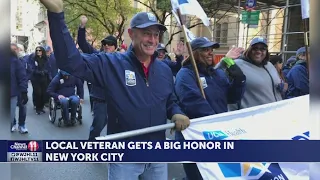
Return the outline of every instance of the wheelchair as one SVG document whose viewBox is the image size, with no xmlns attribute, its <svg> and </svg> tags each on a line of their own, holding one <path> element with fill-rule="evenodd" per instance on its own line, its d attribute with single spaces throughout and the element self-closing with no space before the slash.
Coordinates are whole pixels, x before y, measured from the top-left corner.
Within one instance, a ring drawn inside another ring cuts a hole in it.
<svg viewBox="0 0 320 180">
<path fill-rule="evenodd" d="M 52 124 L 54 124 L 56 120 L 57 116 L 57 110 L 61 109 L 61 116 L 58 120 L 58 127 L 61 127 L 63 119 L 62 114 L 63 114 L 63 110 L 59 101 L 56 101 L 52 96 L 49 100 L 49 119 Z M 77 120 L 79 124 L 82 125 L 82 107 L 80 103 L 78 107 L 77 106 L 76 117 L 76 122 Z M 69 115 L 70 113 L 71 107 L 70 109 L 69 107 Z"/>
</svg>

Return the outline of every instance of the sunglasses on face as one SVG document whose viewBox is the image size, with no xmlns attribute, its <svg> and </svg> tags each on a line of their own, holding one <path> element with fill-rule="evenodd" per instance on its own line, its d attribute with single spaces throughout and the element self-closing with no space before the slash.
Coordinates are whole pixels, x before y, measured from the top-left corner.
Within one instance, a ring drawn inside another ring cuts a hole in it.
<svg viewBox="0 0 320 180">
<path fill-rule="evenodd" d="M 265 47 L 252 47 L 252 50 L 257 51 L 266 51 L 268 49 Z"/>
<path fill-rule="evenodd" d="M 113 46 L 113 43 L 103 43 L 103 46 L 107 46 L 105 45 L 109 46 Z"/>
<path fill-rule="evenodd" d="M 40 49 L 36 49 L 37 52 L 41 52 L 41 50 Z"/>
</svg>

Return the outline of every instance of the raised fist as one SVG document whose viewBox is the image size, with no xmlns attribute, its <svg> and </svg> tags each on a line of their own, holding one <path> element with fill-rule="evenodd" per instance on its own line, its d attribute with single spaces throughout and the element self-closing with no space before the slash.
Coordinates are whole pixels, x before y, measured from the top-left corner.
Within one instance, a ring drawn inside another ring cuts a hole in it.
<svg viewBox="0 0 320 180">
<path fill-rule="evenodd" d="M 83 28 L 86 26 L 88 19 L 85 15 L 82 15 L 80 18 L 80 26 Z"/>
</svg>

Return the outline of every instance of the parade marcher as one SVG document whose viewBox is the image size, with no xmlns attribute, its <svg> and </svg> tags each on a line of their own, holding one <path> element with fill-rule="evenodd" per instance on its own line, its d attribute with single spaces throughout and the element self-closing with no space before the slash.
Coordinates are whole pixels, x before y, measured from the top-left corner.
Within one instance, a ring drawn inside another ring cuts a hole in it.
<svg viewBox="0 0 320 180">
<path fill-rule="evenodd" d="M 91 85 L 91 90 L 90 95 L 92 102 L 93 121 L 91 127 L 90 126 L 89 140 L 95 140 L 96 137 L 99 137 L 101 132 L 106 125 L 108 120 L 107 108 L 106 99 L 106 93 L 104 89 L 95 85 Z M 93 53 L 98 53 L 98 51 L 93 48 L 86 40 L 85 28 L 88 19 L 84 16 L 82 17 L 81 18 L 81 24 L 78 31 L 78 44 L 81 49 L 84 53 L 92 54 Z M 107 53 L 112 53 L 116 51 L 117 45 L 117 39 L 113 36 L 110 35 L 101 41 L 103 51 Z"/>
<path fill-rule="evenodd" d="M 306 54 L 306 49 L 307 48 L 303 47 L 297 50 L 296 54 L 297 60 L 295 64 L 291 69 L 287 75 L 287 79 L 289 86 L 287 93 L 287 98 L 292 98 L 301 96 L 309 94 L 309 77 L 307 64 L 306 59 L 308 55 L 310 60 L 310 53 Z"/>
<path fill-rule="evenodd" d="M 275 55 L 274 56 L 270 56 L 270 60 L 269 61 L 273 64 L 277 71 L 280 78 L 281 82 L 278 86 L 278 89 L 281 93 L 283 99 L 287 98 L 286 97 L 286 93 L 288 88 L 288 84 L 286 82 L 285 76 L 284 78 L 282 71 L 283 65 L 283 58 L 282 60 L 281 56 Z"/>
<path fill-rule="evenodd" d="M 20 133 L 25 134 L 23 133 L 28 133 L 28 130 L 25 125 L 27 110 L 26 105 L 21 101 L 23 100 L 21 96 L 19 94 L 17 105 L 19 109 L 19 114 L 18 118 L 19 126 L 18 128 Z M 11 44 L 11 49 L 13 49 L 16 53 L 18 56 L 18 58 L 21 62 L 25 71 L 26 75 L 27 83 L 29 79 L 28 80 L 27 70 L 28 68 L 27 63 L 25 59 L 24 47 L 22 45 L 18 44 Z M 17 122 L 16 118 L 15 117 L 14 122 Z"/>
<path fill-rule="evenodd" d="M 49 82 L 50 84 L 51 76 L 50 69 L 51 69 L 45 49 L 41 46 L 38 46 L 34 55 L 30 56 L 29 55 L 28 64 L 29 68 L 30 66 L 31 76 L 31 81 L 33 88 L 33 97 L 35 101 L 36 110 L 36 114 L 41 115 L 39 114 L 45 113 L 44 108 L 45 103 L 47 102 L 48 96 L 46 92 Z"/>
<path fill-rule="evenodd" d="M 53 41 L 58 67 L 75 76 L 89 81 L 93 84 L 101 87 L 105 90 L 107 99 L 108 107 L 112 109 L 112 118 L 108 119 L 108 129 L 107 133 L 111 134 L 129 131 L 165 124 L 169 118 L 175 123 L 175 130 L 180 131 L 185 129 L 189 126 L 190 122 L 188 117 L 184 115 L 180 108 L 176 103 L 176 98 L 173 91 L 174 86 L 171 72 L 169 67 L 160 61 L 156 61 L 156 49 L 159 42 L 160 31 L 165 31 L 166 27 L 158 23 L 156 17 L 151 13 L 142 12 L 138 13 L 131 19 L 130 26 L 128 33 L 133 42 L 126 53 L 116 53 L 82 54 L 78 52 L 64 20 L 63 4 L 63 0 L 40 0 L 48 10 L 48 17 L 51 37 Z M 149 179 L 166 180 L 168 176 L 167 164 L 163 163 L 108 163 L 108 180 L 138 179 L 139 175 L 143 179 Z M 165 140 L 165 130 L 127 138 L 131 140 Z M 109 128 L 111 122 L 113 128 Z"/>
<path fill-rule="evenodd" d="M 234 105 L 229 105 L 229 110 L 235 110 L 247 108 L 265 104 L 275 102 L 282 100 L 281 92 L 278 87 L 281 82 L 281 80 L 276 69 L 269 61 L 269 55 L 267 42 L 265 38 L 259 37 L 255 37 L 251 42 L 249 48 L 245 50 L 243 56 L 235 60 L 235 62 L 246 76 L 246 89 L 243 97 L 240 104 Z"/>
<path fill-rule="evenodd" d="M 59 72 L 53 79 L 49 85 L 47 90 L 48 94 L 61 104 L 63 114 L 62 115 L 65 125 L 68 126 L 74 125 L 76 122 L 76 114 L 78 105 L 83 102 L 84 96 L 83 84 L 82 80 L 71 75 L 70 74 L 60 70 Z M 71 108 L 71 122 L 69 119 L 69 108 Z M 76 92 L 75 90 L 76 87 Z"/>
<path fill-rule="evenodd" d="M 20 103 L 24 106 L 27 104 L 28 100 L 27 89 L 28 91 L 28 80 L 26 74 L 26 69 L 22 61 L 18 59 L 18 49 L 17 45 L 13 44 L 11 44 L 11 60 L 10 58 L 11 64 L 11 132 L 13 132 L 17 130 L 15 116 L 17 104 Z M 25 128 L 25 119 L 19 117 L 18 128 L 21 133 L 25 133 L 29 131 Z M 18 99 L 19 96 L 19 101 Z"/>
<path fill-rule="evenodd" d="M 50 67 L 51 71 L 50 72 L 52 77 L 53 77 L 58 73 L 58 69 L 56 64 L 55 55 L 54 57 L 54 52 L 52 51 L 50 46 L 46 46 L 45 49 L 47 53 L 47 57 L 49 58 Z"/>
<path fill-rule="evenodd" d="M 176 60 L 172 60 L 167 54 L 168 53 L 164 45 L 165 44 L 159 44 L 157 48 L 158 56 L 158 58 L 157 59 L 163 62 L 169 66 L 171 68 L 173 76 L 176 76 L 177 73 L 180 69 L 182 65 L 182 62 L 184 58 L 182 54 L 184 49 L 183 49 L 184 47 L 183 42 L 179 42 L 177 45 L 177 49 L 175 53 Z"/>
<path fill-rule="evenodd" d="M 284 66 L 282 68 L 282 74 L 286 82 L 287 82 L 287 81 L 286 77 L 288 73 L 291 69 L 297 60 L 296 61 L 296 56 L 291 56 L 286 62 Z"/>
<path fill-rule="evenodd" d="M 199 87 L 197 84 L 196 77 L 190 58 L 183 61 L 183 66 L 176 76 L 175 89 L 176 94 L 180 102 L 181 107 L 190 119 L 202 117 L 227 112 L 228 110 L 228 104 L 235 104 L 241 100 L 245 87 L 245 82 L 246 78 L 239 67 L 233 63 L 232 58 L 238 58 L 243 48 L 234 48 L 229 51 L 224 59 L 226 61 L 230 61 L 234 64 L 227 68 L 228 75 L 223 71 L 225 70 L 219 68 L 215 69 L 213 62 L 214 55 L 212 50 L 220 47 L 219 43 L 214 43 L 203 37 L 195 38 L 191 43 L 192 50 L 196 62 L 205 95 L 205 99 L 202 95 Z M 188 180 L 202 180 L 201 175 L 195 163 L 184 163 L 183 166 Z M 176 140 L 184 139 L 181 132 L 176 132 Z"/>
</svg>

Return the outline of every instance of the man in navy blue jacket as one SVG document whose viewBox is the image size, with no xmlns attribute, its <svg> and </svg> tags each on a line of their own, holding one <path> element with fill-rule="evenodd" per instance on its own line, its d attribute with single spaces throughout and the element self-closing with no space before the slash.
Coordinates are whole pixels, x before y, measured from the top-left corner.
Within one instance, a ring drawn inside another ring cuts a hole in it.
<svg viewBox="0 0 320 180">
<path fill-rule="evenodd" d="M 84 94 L 83 87 L 83 83 L 80 79 L 70 75 L 70 74 L 63 71 L 59 71 L 59 72 L 54 78 L 49 85 L 47 91 L 49 95 L 53 97 L 56 101 L 59 101 L 63 110 L 63 114 L 62 116 L 64 120 L 64 123 L 68 126 L 75 124 L 76 120 L 76 110 L 80 103 L 80 101 L 83 101 Z M 69 120 L 69 107 L 71 107 L 71 123 Z M 75 92 L 75 87 L 77 90 L 77 92 Z M 78 96 L 75 95 L 77 94 Z"/>
<path fill-rule="evenodd" d="M 107 108 L 106 97 L 106 93 L 104 89 L 98 86 L 92 85 L 91 84 L 91 89 L 89 89 L 90 94 L 90 98 L 92 102 L 93 121 L 91 127 L 90 126 L 89 140 L 95 140 L 96 137 L 99 137 L 102 130 L 105 126 L 107 123 L 108 119 Z M 87 18 L 84 16 L 82 16 L 80 26 L 78 30 L 78 39 L 77 37 L 79 47 L 80 47 L 83 53 L 93 54 L 95 53 L 99 53 L 99 51 L 95 50 L 86 40 L 86 31 L 85 27 L 87 22 Z M 114 36 L 110 35 L 101 41 L 102 48 L 101 48 L 104 52 L 109 53 L 115 52 L 117 47 L 117 40 Z"/>
<path fill-rule="evenodd" d="M 11 46 L 11 60 L 10 58 L 11 64 L 11 132 L 17 131 L 16 130 L 16 125 L 15 116 L 16 108 L 18 101 L 18 96 L 19 96 L 21 104 L 25 105 L 28 101 L 27 91 L 28 87 L 28 80 L 26 74 L 26 69 L 22 62 L 18 58 L 17 54 L 15 51 L 14 46 Z M 25 122 L 20 122 L 19 120 L 19 129 L 20 131 L 25 128 Z"/>
<path fill-rule="evenodd" d="M 297 60 L 295 64 L 289 72 L 286 77 L 288 82 L 287 98 L 292 98 L 301 96 L 309 94 L 309 77 L 307 64 L 306 60 L 306 56 L 310 56 L 310 54 L 306 54 L 306 47 L 302 47 L 297 50 L 296 54 Z"/>
<path fill-rule="evenodd" d="M 158 23 L 156 18 L 153 14 L 143 12 L 137 14 L 132 18 L 128 32 L 132 40 L 132 44 L 126 53 L 121 53 L 80 54 L 75 45 L 64 20 L 63 5 L 62 0 L 40 0 L 48 10 L 48 17 L 50 28 L 50 33 L 55 51 L 58 67 L 75 76 L 88 81 L 97 86 L 99 86 L 105 90 L 108 102 L 108 108 L 112 108 L 111 118 L 108 119 L 108 134 L 112 134 L 165 124 L 167 119 L 171 119 L 175 124 L 175 130 L 180 131 L 186 129 L 190 123 L 189 118 L 184 115 L 180 108 L 176 103 L 176 98 L 173 91 L 174 86 L 173 82 L 172 73 L 169 67 L 163 63 L 156 60 L 157 54 L 155 52 L 158 44 L 161 31 L 165 31 L 166 27 Z M 159 163 L 134 163 L 130 164 L 110 163 L 108 166 L 108 180 L 123 179 L 138 179 L 139 175 L 144 179 L 149 179 L 166 180 L 168 176 L 167 169 L 167 164 Z M 165 131 L 161 131 L 128 138 L 132 140 L 165 140 Z M 109 127 L 111 123 L 113 124 L 111 130 Z"/>
<path fill-rule="evenodd" d="M 26 105 L 22 103 L 22 99 L 20 95 L 18 97 L 18 103 L 17 105 L 19 109 L 19 114 L 18 118 L 19 124 L 19 132 L 22 134 L 28 133 L 28 130 L 25 125 L 27 110 Z M 26 73 L 28 68 L 25 54 L 22 45 L 14 44 L 15 43 L 11 44 L 11 48 L 17 53 L 18 57 L 22 64 L 25 69 Z M 14 122 L 16 122 L 16 118 L 15 117 Z M 28 77 L 28 74 L 25 75 Z M 29 80 L 27 77 L 27 81 Z M 14 127 L 15 129 L 15 126 Z"/>
</svg>

